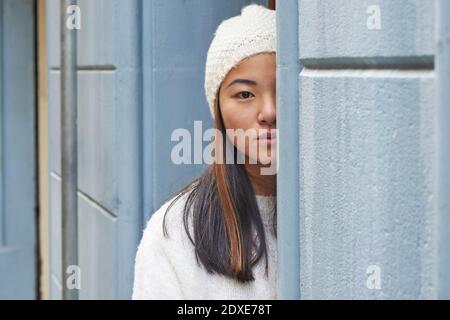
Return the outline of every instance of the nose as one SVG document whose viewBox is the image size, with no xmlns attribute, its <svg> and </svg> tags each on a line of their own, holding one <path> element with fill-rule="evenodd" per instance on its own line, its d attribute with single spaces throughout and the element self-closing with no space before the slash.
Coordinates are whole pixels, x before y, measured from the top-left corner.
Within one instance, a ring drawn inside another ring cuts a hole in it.
<svg viewBox="0 0 450 320">
<path fill-rule="evenodd" d="M 258 121 L 260 125 L 265 126 L 274 126 L 276 123 L 276 97 L 275 93 L 274 93 L 265 97 L 263 101 L 261 103 L 259 107 L 258 114 Z"/>
</svg>

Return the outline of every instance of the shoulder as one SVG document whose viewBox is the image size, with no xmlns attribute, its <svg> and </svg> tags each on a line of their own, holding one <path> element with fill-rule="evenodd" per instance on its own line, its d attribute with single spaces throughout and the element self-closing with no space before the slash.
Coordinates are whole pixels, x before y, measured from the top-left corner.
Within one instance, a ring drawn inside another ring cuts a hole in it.
<svg viewBox="0 0 450 320">
<path fill-rule="evenodd" d="M 138 247 L 135 259 L 133 294 L 133 299 L 179 299 L 183 298 L 183 281 L 181 275 L 183 271 L 183 266 L 186 265 L 186 256 L 184 248 L 184 236 L 182 235 L 179 221 L 182 221 L 183 212 L 186 194 L 178 198 L 174 197 L 165 202 L 159 209 L 155 211 L 146 224 L 143 234 Z M 163 222 L 166 211 L 168 215 L 166 221 L 171 230 L 170 237 L 164 237 L 163 230 Z"/>
<path fill-rule="evenodd" d="M 163 221 L 169 227 L 182 221 L 185 205 L 189 192 L 188 192 L 180 196 L 177 195 L 164 202 L 150 217 L 147 223 L 145 230 L 150 230 L 155 233 L 162 237 L 163 235 L 162 231 Z"/>
<path fill-rule="evenodd" d="M 164 202 L 151 216 L 146 223 L 139 246 L 158 246 L 166 250 L 171 246 L 175 245 L 181 241 L 185 242 L 188 236 L 184 236 L 185 232 L 184 223 L 184 209 L 187 198 L 190 192 L 188 192 L 178 197 L 179 196 L 175 196 Z M 165 235 L 164 230 L 168 233 Z"/>
<path fill-rule="evenodd" d="M 165 202 L 159 209 L 155 211 L 147 222 L 142 235 L 137 251 L 135 259 L 135 272 L 133 292 L 133 299 L 150 298 L 166 298 L 170 299 L 182 297 L 182 280 L 180 277 L 180 272 L 187 263 L 186 247 L 190 245 L 186 241 L 187 236 L 183 234 L 184 228 L 181 227 L 183 218 L 184 205 L 187 195 L 185 194 L 178 198 L 174 197 Z M 169 237 L 165 237 L 163 233 L 163 221 L 167 210 L 166 222 L 169 233 Z"/>
</svg>

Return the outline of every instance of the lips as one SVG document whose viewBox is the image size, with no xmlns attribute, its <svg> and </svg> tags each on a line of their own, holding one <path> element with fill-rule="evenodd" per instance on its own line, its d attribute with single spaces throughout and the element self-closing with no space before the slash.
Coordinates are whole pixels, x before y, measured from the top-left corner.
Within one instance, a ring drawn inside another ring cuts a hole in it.
<svg viewBox="0 0 450 320">
<path fill-rule="evenodd" d="M 264 134 L 259 135 L 257 139 L 260 140 L 276 140 L 276 133 L 275 131 L 271 132 L 272 131 L 268 131 L 266 132 L 262 133 Z"/>
<path fill-rule="evenodd" d="M 261 134 L 257 137 L 258 144 L 260 145 L 264 145 L 271 146 L 277 143 L 276 131 L 274 129 L 272 132 L 268 131 Z"/>
</svg>

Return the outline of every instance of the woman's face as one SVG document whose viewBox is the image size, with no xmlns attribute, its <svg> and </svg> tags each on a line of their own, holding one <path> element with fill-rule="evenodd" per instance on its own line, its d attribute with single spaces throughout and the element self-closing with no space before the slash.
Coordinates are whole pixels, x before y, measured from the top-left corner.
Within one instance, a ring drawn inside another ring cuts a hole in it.
<svg viewBox="0 0 450 320">
<path fill-rule="evenodd" d="M 240 64 L 231 70 L 223 81 L 219 91 L 219 100 L 223 121 L 229 137 L 232 142 L 240 152 L 244 153 L 248 162 L 248 157 L 260 164 L 266 165 L 272 163 L 276 155 L 276 136 L 275 132 L 276 126 L 276 53 L 260 53 L 247 58 L 240 62 Z M 234 131 L 234 137 L 230 136 L 229 129 L 244 129 L 242 130 Z M 237 141 L 241 141 L 245 134 L 246 142 L 244 146 Z M 267 133 L 272 133 L 268 137 Z M 265 138 L 260 136 L 265 134 Z"/>
</svg>

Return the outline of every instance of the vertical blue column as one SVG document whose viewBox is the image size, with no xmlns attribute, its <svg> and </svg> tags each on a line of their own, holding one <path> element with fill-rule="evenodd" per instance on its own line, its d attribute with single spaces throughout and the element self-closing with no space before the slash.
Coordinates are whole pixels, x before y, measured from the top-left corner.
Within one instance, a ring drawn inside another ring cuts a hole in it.
<svg viewBox="0 0 450 320">
<path fill-rule="evenodd" d="M 298 131 L 299 121 L 299 101 L 298 78 L 301 67 L 299 62 L 298 23 L 298 0 L 287 0 L 277 2 L 277 127 L 279 132 L 278 149 L 277 200 L 277 227 L 278 249 L 278 299 L 300 299 L 300 251 L 299 218 L 301 214 L 299 210 L 299 138 Z"/>
</svg>

